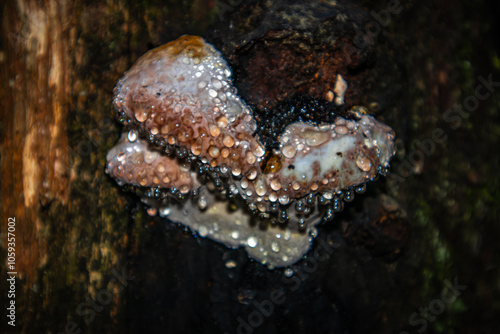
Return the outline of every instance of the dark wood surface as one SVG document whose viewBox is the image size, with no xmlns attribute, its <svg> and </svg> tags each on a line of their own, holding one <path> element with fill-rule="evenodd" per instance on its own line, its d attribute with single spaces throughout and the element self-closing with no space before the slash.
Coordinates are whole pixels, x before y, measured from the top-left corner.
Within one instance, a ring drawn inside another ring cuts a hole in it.
<svg viewBox="0 0 500 334">
<path fill-rule="evenodd" d="M 233 66 L 240 66 L 237 56 L 231 58 L 233 35 L 228 23 L 244 5 L 254 9 L 252 1 L 115 1 L 105 2 L 53 0 L 9 0 L 1 3 L 0 67 L 1 201 L 1 306 L 7 305 L 7 217 L 16 218 L 16 328 L 9 326 L 4 315 L 0 323 L 1 333 L 126 333 L 149 332 L 182 333 L 221 333 L 248 332 L 249 321 L 259 324 L 249 329 L 255 333 L 416 333 L 425 326 L 425 333 L 495 333 L 500 324 L 495 315 L 500 312 L 499 299 L 499 171 L 498 137 L 500 133 L 498 87 L 466 115 L 450 121 L 445 111 L 473 96 L 484 78 L 500 81 L 496 17 L 500 10 L 482 1 L 463 1 L 452 5 L 445 1 L 401 1 L 402 11 L 393 15 L 377 37 L 376 51 L 380 71 L 399 71 L 386 76 L 374 69 L 370 89 L 376 97 L 389 96 L 376 115 L 392 126 L 398 137 L 398 151 L 389 177 L 375 182 L 330 224 L 322 226 L 312 254 L 294 267 L 295 275 L 288 279 L 281 270 L 271 271 L 249 260 L 243 250 L 230 250 L 209 240 L 193 237 L 191 233 L 169 222 L 149 217 L 136 197 L 123 191 L 104 172 L 106 154 L 118 138 L 122 127 L 115 121 L 111 103 L 114 84 L 142 53 L 186 33 L 204 36 L 223 50 Z M 420 310 L 438 306 L 442 291 L 454 280 L 465 287 L 455 301 L 445 304 L 445 310 L 425 317 Z M 283 294 L 267 316 L 261 308 L 275 290 Z M 431 149 L 420 144 L 431 138 L 439 127 L 446 139 Z M 365 8 L 379 13 L 388 7 L 384 1 L 360 1 Z M 409 160 L 416 151 L 424 153 L 424 160 Z M 314 251 L 329 253 L 315 262 Z M 396 200 L 385 203 L 383 194 Z M 242 80 L 242 91 L 249 90 Z"/>
</svg>

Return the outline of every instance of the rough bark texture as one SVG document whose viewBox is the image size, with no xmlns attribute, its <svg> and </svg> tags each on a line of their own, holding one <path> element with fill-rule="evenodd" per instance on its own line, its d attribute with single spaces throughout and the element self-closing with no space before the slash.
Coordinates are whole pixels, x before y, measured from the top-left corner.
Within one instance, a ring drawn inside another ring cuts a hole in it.
<svg viewBox="0 0 500 334">
<path fill-rule="evenodd" d="M 370 67 L 378 81 L 372 81 L 367 89 L 375 91 L 373 108 L 395 131 L 400 141 L 391 176 L 375 183 L 330 224 L 322 227 L 310 258 L 295 265 L 292 279 L 248 260 L 243 250 L 229 250 L 209 240 L 194 237 L 173 224 L 148 216 L 136 197 L 126 194 L 104 172 L 106 151 L 117 141 L 121 127 L 115 122 L 111 104 L 113 86 L 134 61 L 147 50 L 187 33 L 209 37 L 222 49 L 232 42 L 217 39 L 223 26 L 234 39 L 227 21 L 240 17 L 231 10 L 277 10 L 272 5 L 261 9 L 251 1 L 112 1 L 21 0 L 1 2 L 0 66 L 1 132 L 1 305 L 6 307 L 7 217 L 16 217 L 16 328 L 9 327 L 3 315 L 0 327 L 4 333 L 78 333 L 194 332 L 209 333 L 240 332 L 269 333 L 361 333 L 416 332 L 425 328 L 426 333 L 494 333 L 500 324 L 495 315 L 500 312 L 498 222 L 500 156 L 498 150 L 500 132 L 498 86 L 480 90 L 489 96 L 465 113 L 446 113 L 455 104 L 467 104 L 484 77 L 500 82 L 500 61 L 493 20 L 500 12 L 483 2 L 463 1 L 452 6 L 445 1 L 401 1 L 401 13 L 391 14 L 375 39 L 373 60 L 383 65 Z M 253 70 L 273 65 L 277 58 L 289 55 L 293 48 L 278 50 L 271 62 L 257 60 L 261 51 L 272 52 L 280 43 L 265 44 L 264 39 L 277 36 L 257 31 L 258 46 L 249 53 Z M 456 299 L 437 311 L 447 281 L 467 286 Z M 389 6 L 383 1 L 358 1 L 367 11 L 367 22 L 377 22 L 371 11 L 379 14 Z M 269 315 L 258 306 L 271 298 L 273 290 L 283 292 L 282 303 L 275 302 Z M 244 66 L 233 53 L 240 41 L 234 41 L 235 48 L 223 49 L 233 66 Z M 246 83 L 239 77 L 242 92 L 259 85 L 258 76 Z M 446 140 L 428 144 L 439 128 Z M 385 76 L 376 69 L 403 72 L 404 76 Z M 263 26 L 257 21 L 241 22 L 245 29 Z M 291 61 L 288 69 L 301 78 Z M 418 308 L 430 308 L 427 318 Z M 375 84 L 390 92 L 385 96 Z"/>
</svg>

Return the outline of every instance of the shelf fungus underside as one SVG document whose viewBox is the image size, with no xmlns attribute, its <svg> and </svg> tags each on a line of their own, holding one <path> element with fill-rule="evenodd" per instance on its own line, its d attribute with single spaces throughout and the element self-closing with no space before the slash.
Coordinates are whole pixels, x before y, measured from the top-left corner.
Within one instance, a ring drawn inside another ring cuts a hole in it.
<svg viewBox="0 0 500 334">
<path fill-rule="evenodd" d="M 119 82 L 115 90 L 114 107 L 126 129 L 117 145 L 108 152 L 106 172 L 121 185 L 126 185 L 140 194 L 151 215 L 159 215 L 186 226 L 199 236 L 209 238 L 232 248 L 244 247 L 250 257 L 271 268 L 288 266 L 300 260 L 307 252 L 317 232 L 316 225 L 323 221 L 331 220 L 335 212 L 342 210 L 344 201 L 351 201 L 355 193 L 363 191 L 367 182 L 387 171 L 390 159 L 394 153 L 394 134 L 391 128 L 364 113 L 349 110 L 349 117 L 337 116 L 332 124 L 295 122 L 286 126 L 272 147 L 264 145 L 252 110 L 238 94 L 232 83 L 230 68 L 219 52 L 200 37 L 183 36 L 178 39 L 148 52 L 138 60 Z M 341 106 L 348 84 L 338 75 L 335 103 Z"/>
</svg>

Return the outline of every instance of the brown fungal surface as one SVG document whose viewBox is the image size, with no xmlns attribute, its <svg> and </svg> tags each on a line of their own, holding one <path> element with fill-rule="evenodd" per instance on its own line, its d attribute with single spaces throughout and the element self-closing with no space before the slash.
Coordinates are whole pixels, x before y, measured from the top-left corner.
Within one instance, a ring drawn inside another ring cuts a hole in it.
<svg viewBox="0 0 500 334">
<path fill-rule="evenodd" d="M 220 53 L 200 37 L 183 36 L 178 39 L 148 52 L 138 60 L 119 82 L 115 90 L 114 104 L 120 120 L 132 128 L 109 153 L 107 172 L 121 184 L 128 184 L 153 190 L 156 199 L 145 200 L 152 210 L 190 227 L 201 235 L 206 236 L 232 247 L 244 246 L 250 256 L 271 267 L 282 266 L 295 262 L 302 256 L 303 251 L 292 253 L 292 249 L 308 250 L 316 226 L 323 219 L 331 219 L 335 211 L 340 210 L 344 190 L 351 199 L 351 189 L 367 182 L 386 169 L 394 151 L 394 134 L 391 128 L 371 117 L 353 110 L 346 119 L 338 115 L 333 123 L 312 124 L 299 121 L 289 124 L 270 147 L 263 143 L 257 131 L 257 122 L 251 109 L 238 95 L 231 78 L 232 72 Z M 343 105 L 348 83 L 340 74 L 335 74 L 332 103 L 338 107 Z M 261 230 L 261 226 L 274 230 L 278 224 L 293 237 L 271 241 Z M 230 198 L 241 205 L 236 214 L 227 210 L 224 198 Z M 259 224 L 251 224 L 250 212 L 259 218 Z M 275 251 L 271 257 L 269 250 L 283 249 L 282 253 Z M 137 138 L 138 134 L 148 139 L 151 143 Z M 181 202 L 172 203 L 172 195 Z M 184 199 L 192 192 L 192 199 Z"/>
</svg>

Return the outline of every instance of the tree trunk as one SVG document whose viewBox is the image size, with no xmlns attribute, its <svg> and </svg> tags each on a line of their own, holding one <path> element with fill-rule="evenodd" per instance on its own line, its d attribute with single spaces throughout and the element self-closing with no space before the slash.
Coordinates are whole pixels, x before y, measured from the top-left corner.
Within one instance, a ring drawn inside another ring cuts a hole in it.
<svg viewBox="0 0 500 334">
<path fill-rule="evenodd" d="M 112 106 L 113 86 L 142 53 L 186 33 L 211 37 L 233 17 L 231 11 L 260 1 L 129 1 L 9 0 L 2 2 L 0 50 L 1 152 L 2 273 L 1 306 L 5 308 L 15 300 L 15 328 L 7 323 L 10 319 L 3 316 L 0 328 L 13 333 L 77 333 L 196 332 L 211 333 L 251 331 L 256 333 L 309 332 L 361 333 L 370 330 L 377 333 L 425 330 L 437 333 L 462 333 L 491 330 L 500 326 L 493 314 L 500 312 L 498 282 L 499 227 L 498 140 L 499 128 L 497 85 L 500 64 L 491 26 L 498 9 L 490 9 L 483 1 L 449 6 L 446 1 L 401 2 L 401 11 L 386 16 L 388 5 L 383 1 L 359 1 L 382 30 L 381 35 L 399 48 L 385 48 L 381 55 L 393 60 L 396 52 L 403 66 L 404 80 L 384 90 L 398 89 L 398 107 L 381 110 L 381 117 L 396 130 L 399 148 L 389 178 L 379 181 L 331 224 L 322 227 L 314 250 L 326 247 L 330 254 L 313 269 L 312 256 L 293 267 L 295 274 L 291 279 L 280 270 L 271 271 L 247 259 L 246 254 L 194 236 L 171 223 L 148 216 L 136 197 L 125 192 L 104 173 L 107 151 L 115 144 L 123 127 L 115 120 Z M 416 309 L 437 307 L 444 291 L 456 279 L 461 288 L 453 301 L 426 319 L 422 313 L 410 320 Z M 8 231 L 15 219 L 15 264 L 9 264 Z M 493 83 L 479 91 L 489 96 L 474 106 L 472 97 L 491 74 Z M 282 292 L 285 303 L 266 304 L 274 290 Z M 386 212 L 392 204 L 408 215 L 396 218 Z M 15 299 L 7 296 L 10 276 L 15 276 Z M 460 112 L 447 112 L 457 103 L 464 104 Z M 397 204 L 386 199 L 381 192 L 397 199 Z M 272 305 L 272 311 L 261 305 Z"/>
</svg>

